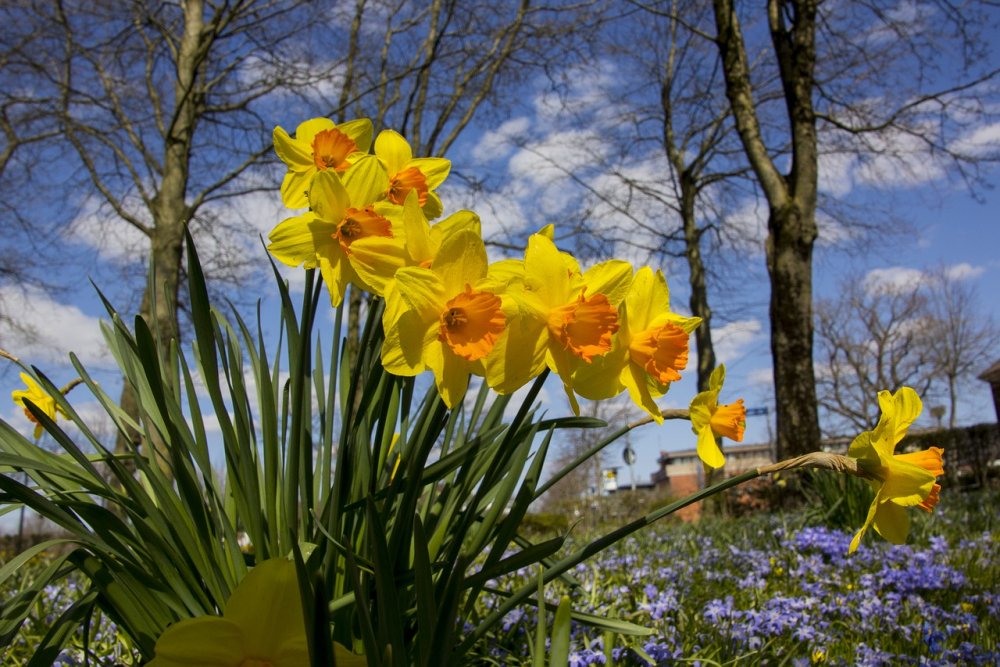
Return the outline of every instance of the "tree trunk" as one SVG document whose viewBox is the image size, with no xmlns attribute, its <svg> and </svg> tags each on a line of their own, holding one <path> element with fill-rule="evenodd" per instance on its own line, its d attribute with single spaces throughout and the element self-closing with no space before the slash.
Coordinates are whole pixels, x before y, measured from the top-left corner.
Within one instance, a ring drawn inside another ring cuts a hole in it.
<svg viewBox="0 0 1000 667">
<path fill-rule="evenodd" d="M 173 114 L 165 130 L 162 177 L 151 210 L 153 222 L 150 238 L 150 260 L 152 264 L 152 282 L 146 282 L 140 313 L 160 343 L 159 352 L 161 367 L 169 368 L 170 341 L 180 341 L 177 307 L 181 272 L 184 232 L 192 214 L 186 202 L 192 143 L 200 99 L 197 83 L 199 66 L 203 61 L 204 6 L 202 0 L 187 0 L 184 4 L 185 25 L 177 56 Z M 155 436 L 147 452 L 165 472 L 169 471 L 168 443 Z M 140 410 L 132 388 L 126 382 L 121 397 L 122 406 L 138 423 Z M 126 437 L 119 433 L 115 451 L 125 451 Z M 134 443 L 139 443 L 139 434 L 129 434 Z"/>
<path fill-rule="evenodd" d="M 692 315 L 702 319 L 701 324 L 694 331 L 697 354 L 697 387 L 699 392 L 706 391 L 709 386 L 709 378 L 716 365 L 716 359 L 711 332 L 711 320 L 712 312 L 709 306 L 705 268 L 700 249 L 701 234 L 696 224 L 695 211 L 695 186 L 685 171 L 681 176 L 681 213 L 685 242 L 685 254 L 689 272 L 689 284 L 690 290 L 689 307 Z"/>
<path fill-rule="evenodd" d="M 772 209 L 769 215 L 770 233 L 767 244 L 767 264 L 771 286 L 770 306 L 771 340 L 775 391 L 777 439 L 776 456 L 781 459 L 814 451 L 819 446 L 820 434 L 813 357 L 812 282 L 811 258 L 815 233 L 814 211 L 804 211 L 793 202 L 782 208 Z"/>
</svg>

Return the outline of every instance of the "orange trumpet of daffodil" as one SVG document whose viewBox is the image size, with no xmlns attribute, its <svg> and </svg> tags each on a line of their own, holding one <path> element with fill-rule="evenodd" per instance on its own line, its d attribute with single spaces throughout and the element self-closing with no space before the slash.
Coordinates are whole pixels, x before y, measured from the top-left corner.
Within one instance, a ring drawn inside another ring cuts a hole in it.
<svg viewBox="0 0 1000 667">
<path fill-rule="evenodd" d="M 319 268 L 329 291 L 332 305 L 340 305 L 349 282 L 378 295 L 383 294 L 386 284 L 405 260 L 402 230 L 387 216 L 392 205 L 386 203 L 372 204 L 386 184 L 385 174 L 375 157 L 367 156 L 360 160 L 341 178 L 328 172 L 319 172 L 313 180 L 311 194 L 312 210 L 281 222 L 269 235 L 268 249 L 276 259 L 290 266 Z"/>
<path fill-rule="evenodd" d="M 667 392 L 670 383 L 681 379 L 680 371 L 685 368 L 688 360 L 689 335 L 701 322 L 701 318 L 681 316 L 669 310 L 669 289 L 663 273 L 644 266 L 635 275 L 619 315 L 619 328 L 610 353 L 578 368 L 574 376 L 574 388 L 584 397 L 595 400 L 610 398 L 627 388 L 631 399 L 659 423 L 663 421 L 662 413 L 654 400 Z"/>
<path fill-rule="evenodd" d="M 895 454 L 895 448 L 922 410 L 922 401 L 912 388 L 902 387 L 894 394 L 883 390 L 877 395 L 882 414 L 874 430 L 863 432 L 854 439 L 848 450 L 848 456 L 857 459 L 859 467 L 875 479 L 870 481 L 876 493 L 864 524 L 851 541 L 848 553 L 853 553 L 858 547 L 862 537 L 870 526 L 891 543 L 900 544 L 905 543 L 909 530 L 909 517 L 905 508 L 917 507 L 930 512 L 939 500 L 940 486 L 935 479 L 943 474 L 943 450 L 935 447 L 911 453 Z"/>
<path fill-rule="evenodd" d="M 632 279 L 632 266 L 626 262 L 618 260 L 606 261 L 582 273 L 577 261 L 567 253 L 560 252 L 547 234 L 541 233 L 530 236 L 523 261 L 508 260 L 491 267 L 491 282 L 504 285 L 505 310 L 511 319 L 506 331 L 487 360 L 487 382 L 501 394 L 512 393 L 548 367 L 560 376 L 574 412 L 579 414 L 579 406 L 573 390 L 573 374 L 581 364 L 586 364 L 611 351 L 613 334 L 618 330 L 618 306 L 624 298 Z"/>
<path fill-rule="evenodd" d="M 433 372 L 438 392 L 449 409 L 454 407 L 463 399 L 471 374 L 483 375 L 483 360 L 491 351 L 504 328 L 506 320 L 500 296 L 480 285 L 487 276 L 487 256 L 481 236 L 471 230 L 462 230 L 444 240 L 430 268 L 406 267 L 398 270 L 386 293 L 386 305 L 383 321 L 385 340 L 382 347 L 382 362 L 387 371 L 396 375 L 413 376 L 428 368 Z"/>
<path fill-rule="evenodd" d="M 313 177 L 320 172 L 329 171 L 341 174 L 370 150 L 373 132 L 371 120 L 359 119 L 337 124 L 326 118 L 314 118 L 299 124 L 292 138 L 282 127 L 275 127 L 273 134 L 275 150 L 280 159 L 289 167 L 282 183 L 281 192 L 283 203 L 290 208 L 303 208 L 309 205 L 308 195 Z"/>
<path fill-rule="evenodd" d="M 434 191 L 448 176 L 451 164 L 448 159 L 436 157 L 413 158 L 411 146 L 404 137 L 392 130 L 383 130 L 375 140 L 374 151 L 377 158 L 383 163 L 389 178 L 389 183 L 385 193 L 386 198 L 394 204 L 403 205 L 409 193 L 416 193 L 419 205 L 428 219 L 438 218 L 443 213 L 443 205 L 439 197 Z"/>
<path fill-rule="evenodd" d="M 717 400 L 725 379 L 725 365 L 720 363 L 713 371 L 709 379 L 709 389 L 696 395 L 690 404 L 689 411 L 693 431 L 698 436 L 697 451 L 700 459 L 707 465 L 713 468 L 719 468 L 724 465 L 725 459 L 716 441 L 716 436 L 725 437 L 738 442 L 743 438 L 746 420 L 746 410 L 742 398 L 728 405 L 719 405 Z"/>
</svg>

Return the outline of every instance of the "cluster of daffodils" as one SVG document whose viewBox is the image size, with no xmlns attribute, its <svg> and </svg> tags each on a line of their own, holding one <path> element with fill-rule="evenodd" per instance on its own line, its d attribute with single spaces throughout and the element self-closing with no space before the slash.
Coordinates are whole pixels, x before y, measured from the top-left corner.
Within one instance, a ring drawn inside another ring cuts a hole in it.
<svg viewBox="0 0 1000 667">
<path fill-rule="evenodd" d="M 302 122 L 293 137 L 279 127 L 274 134 L 276 152 L 289 168 L 280 190 L 286 206 L 310 210 L 282 222 L 270 233 L 268 250 L 283 264 L 320 269 L 334 307 L 341 303 L 349 283 L 384 299 L 382 363 L 389 373 L 410 377 L 430 369 L 443 402 L 450 408 L 462 401 L 471 375 L 481 376 L 500 395 L 514 392 L 548 368 L 559 376 L 574 411 L 579 412 L 577 395 L 594 400 L 609 399 L 627 389 L 632 400 L 658 422 L 664 419 L 656 401 L 678 379 L 688 360 L 689 335 L 701 320 L 671 312 L 668 286 L 662 272 L 643 267 L 637 271 L 627 262 L 613 259 L 583 270 L 575 258 L 555 246 L 551 225 L 530 237 L 523 258 L 489 263 L 477 214 L 463 210 L 433 223 L 444 211 L 436 190 L 447 177 L 451 164 L 443 158 L 415 158 L 405 138 L 387 129 L 374 139 L 371 121 L 361 119 L 337 125 L 325 118 Z M 715 397 L 702 403 L 710 424 L 716 424 L 718 386 L 713 388 Z M 738 427 L 725 435 L 742 437 L 743 410 L 739 403 Z M 721 455 L 709 463 L 720 465 Z"/>
</svg>

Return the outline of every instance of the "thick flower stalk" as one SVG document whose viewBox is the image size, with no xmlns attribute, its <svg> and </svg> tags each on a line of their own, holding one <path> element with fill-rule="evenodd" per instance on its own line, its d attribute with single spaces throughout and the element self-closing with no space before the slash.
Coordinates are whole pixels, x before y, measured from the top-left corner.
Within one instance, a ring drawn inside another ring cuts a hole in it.
<svg viewBox="0 0 1000 667">
<path fill-rule="evenodd" d="M 341 177 L 326 171 L 314 175 L 310 191 L 312 210 L 282 222 L 270 233 L 268 249 L 276 259 L 290 266 L 319 268 L 330 295 L 333 307 L 341 303 L 348 283 L 382 296 L 386 284 L 406 261 L 402 229 L 391 221 L 396 207 L 387 203 L 375 203 L 387 184 L 385 172 L 375 157 L 367 156 L 360 159 Z"/>
<path fill-rule="evenodd" d="M 487 361 L 487 382 L 499 393 L 511 393 L 541 373 L 547 366 L 559 375 L 574 411 L 579 415 L 579 407 L 573 389 L 573 374 L 581 364 L 588 364 L 611 350 L 613 334 L 619 329 L 618 307 L 624 299 L 632 279 L 632 266 L 625 261 L 613 260 L 601 263 L 582 273 L 574 257 L 558 250 L 550 238 L 542 233 L 530 236 L 523 261 L 509 260 L 491 267 L 491 282 L 504 284 L 505 310 L 510 318 L 507 329 Z"/>
<path fill-rule="evenodd" d="M 746 421 L 746 411 L 742 398 L 728 405 L 719 405 L 718 400 L 725 378 L 725 365 L 721 364 L 713 370 L 709 380 L 709 389 L 696 395 L 689 407 L 692 429 L 698 437 L 697 452 L 700 458 L 708 467 L 719 468 L 724 465 L 725 459 L 716 441 L 716 437 L 726 437 L 738 442 L 743 438 Z"/>
<path fill-rule="evenodd" d="M 922 402 L 914 390 L 904 386 L 894 394 L 883 390 L 877 395 L 882 414 L 874 430 L 863 432 L 854 439 L 848 450 L 848 456 L 858 461 L 858 466 L 873 478 L 870 482 L 876 494 L 864 524 L 852 540 L 849 551 L 854 553 L 868 528 L 873 526 L 877 532 L 890 542 L 900 544 L 905 543 L 909 530 L 909 518 L 906 509 L 915 506 L 930 513 L 939 500 L 940 486 L 935 479 L 943 474 L 943 450 L 935 447 L 911 453 L 895 454 L 895 448 L 922 410 Z"/>
<path fill-rule="evenodd" d="M 275 151 L 288 168 L 281 187 L 282 201 L 290 208 L 304 208 L 310 205 L 308 195 L 312 180 L 317 173 L 326 172 L 343 173 L 355 162 L 369 151 L 372 142 L 373 130 L 371 121 L 367 119 L 352 120 L 338 125 L 326 118 L 314 118 L 299 124 L 292 138 L 282 127 L 276 127 L 273 133 Z"/>
<path fill-rule="evenodd" d="M 406 267 L 398 270 L 386 293 L 386 306 L 383 322 L 385 337 L 382 349 L 382 362 L 386 370 L 397 375 L 413 376 L 428 368 L 433 372 L 438 392 L 449 409 L 459 404 L 467 390 L 470 374 L 484 375 L 484 360 L 493 349 L 505 326 L 506 320 L 500 296 L 482 285 L 488 271 L 486 251 L 481 236 L 467 229 L 449 236 L 442 244 L 430 268 Z"/>
<path fill-rule="evenodd" d="M 660 423 L 664 420 L 656 399 L 666 394 L 671 383 L 681 379 L 680 372 L 687 366 L 689 347 L 689 335 L 701 322 L 701 318 L 681 316 L 670 311 L 668 285 L 662 272 L 643 267 L 637 271 L 619 314 L 619 328 L 609 353 L 579 367 L 574 376 L 574 389 L 582 396 L 595 400 L 609 399 L 627 388 L 632 401 Z"/>
</svg>

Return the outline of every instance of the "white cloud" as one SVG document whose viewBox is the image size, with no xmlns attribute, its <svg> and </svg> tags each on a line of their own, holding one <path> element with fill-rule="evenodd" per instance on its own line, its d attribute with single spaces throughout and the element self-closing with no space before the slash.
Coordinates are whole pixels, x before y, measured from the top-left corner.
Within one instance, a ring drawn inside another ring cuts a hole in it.
<svg viewBox="0 0 1000 667">
<path fill-rule="evenodd" d="M 748 353 L 746 348 L 757 341 L 762 331 L 762 323 L 757 319 L 747 319 L 731 322 L 723 326 L 713 328 L 712 334 L 715 351 L 718 359 L 721 363 L 731 363 Z"/>
<path fill-rule="evenodd" d="M 934 280 L 934 274 L 917 269 L 902 267 L 875 268 L 867 273 L 863 280 L 863 285 L 868 293 L 883 291 L 891 293 L 903 293 L 915 290 Z M 985 272 L 985 268 L 962 262 L 942 269 L 946 278 L 959 281 L 977 278 Z"/>
<path fill-rule="evenodd" d="M 1000 148 L 1000 123 L 994 123 L 971 130 L 953 143 L 951 148 L 957 152 L 967 154 L 974 157 L 984 157 L 996 153 Z"/>
<path fill-rule="evenodd" d="M 976 278 L 985 272 L 985 267 L 975 267 L 965 262 L 945 268 L 945 276 L 953 280 L 959 281 Z"/>
<path fill-rule="evenodd" d="M 753 386 L 770 387 L 773 383 L 773 368 L 759 368 L 749 371 L 746 375 L 746 382 Z"/>
<path fill-rule="evenodd" d="M 818 168 L 819 178 L 819 190 L 835 197 L 843 197 L 850 193 L 854 185 L 852 175 L 853 170 L 856 165 L 856 158 L 852 154 L 838 153 L 824 153 L 820 155 Z"/>
<path fill-rule="evenodd" d="M 525 134 L 531 125 L 529 117 L 522 116 L 505 121 L 495 129 L 484 132 L 480 137 L 477 143 L 473 148 L 471 153 L 474 160 L 481 163 L 488 162 L 506 155 Z"/>
<path fill-rule="evenodd" d="M 67 363 L 69 351 L 75 352 L 85 366 L 96 368 L 108 368 L 114 365 L 113 357 L 109 353 L 100 329 L 100 319 L 85 314 L 76 305 L 59 303 L 37 288 L 6 286 L 0 286 L 0 300 L 6 313 L 16 313 L 16 328 L 10 323 L 0 319 L 0 337 L 6 350 L 28 363 Z"/>
<path fill-rule="evenodd" d="M 138 229 L 117 216 L 107 205 L 100 202 L 97 197 L 90 197 L 83 203 L 78 214 L 70 223 L 65 233 L 70 241 L 81 243 L 97 251 L 101 258 L 121 264 L 129 264 L 135 262 L 145 262 L 149 244 L 148 238 Z M 125 205 L 127 210 L 144 224 L 151 224 L 148 210 L 137 200 L 126 198 Z"/>
</svg>

